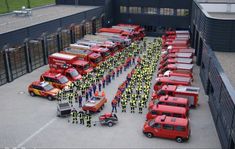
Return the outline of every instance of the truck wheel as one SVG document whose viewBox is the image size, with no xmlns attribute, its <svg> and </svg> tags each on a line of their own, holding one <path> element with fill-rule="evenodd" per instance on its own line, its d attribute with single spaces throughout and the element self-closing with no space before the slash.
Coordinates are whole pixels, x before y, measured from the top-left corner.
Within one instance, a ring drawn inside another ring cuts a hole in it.
<svg viewBox="0 0 235 149">
<path fill-rule="evenodd" d="M 113 126 L 113 123 L 112 122 L 108 122 L 108 126 L 111 127 Z"/>
<path fill-rule="evenodd" d="M 176 140 L 176 142 L 180 143 L 184 142 L 183 141 L 182 137 L 177 137 Z"/>
<path fill-rule="evenodd" d="M 153 136 L 153 134 L 149 132 L 145 134 L 148 138 L 152 138 Z"/>
<path fill-rule="evenodd" d="M 53 100 L 52 96 L 48 96 L 47 98 L 50 102 L 51 101 Z"/>
<path fill-rule="evenodd" d="M 36 95 L 35 94 L 34 92 L 30 92 L 30 94 L 32 97 Z"/>
</svg>

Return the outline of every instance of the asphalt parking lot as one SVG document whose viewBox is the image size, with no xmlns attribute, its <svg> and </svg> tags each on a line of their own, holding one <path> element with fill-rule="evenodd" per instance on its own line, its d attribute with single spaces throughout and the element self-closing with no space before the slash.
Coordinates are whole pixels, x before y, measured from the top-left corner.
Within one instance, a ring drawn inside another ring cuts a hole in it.
<svg viewBox="0 0 235 149">
<path fill-rule="evenodd" d="M 142 132 L 142 128 L 145 121 L 145 117 L 147 110 L 145 109 L 142 114 L 137 113 L 131 114 L 128 105 L 127 113 L 121 113 L 119 107 L 117 115 L 119 119 L 119 123 L 112 127 L 107 127 L 98 125 L 88 128 L 82 125 L 68 123 L 68 119 L 56 117 L 56 108 L 57 102 L 38 97 L 31 97 L 27 92 L 27 86 L 33 81 L 38 79 L 41 73 L 48 69 L 48 66 L 44 66 L 29 74 L 27 74 L 12 82 L 0 87 L 0 106 L 1 104 L 0 115 L 1 119 L 0 126 L 0 147 L 16 147 L 65 148 L 136 148 L 221 148 L 221 147 L 208 104 L 208 98 L 204 93 L 199 77 L 199 68 L 195 66 L 194 69 L 194 81 L 193 85 L 201 87 L 199 101 L 200 106 L 196 109 L 192 109 L 190 112 L 191 136 L 190 141 L 183 143 L 178 143 L 172 140 L 157 138 L 147 138 Z M 101 113 L 110 112 L 111 110 L 111 102 L 116 92 L 119 85 L 125 80 L 127 74 L 134 67 L 130 68 L 105 88 L 105 92 L 108 99 L 108 102 L 102 112 L 96 114 L 92 117 L 92 121 L 96 121 Z"/>
</svg>

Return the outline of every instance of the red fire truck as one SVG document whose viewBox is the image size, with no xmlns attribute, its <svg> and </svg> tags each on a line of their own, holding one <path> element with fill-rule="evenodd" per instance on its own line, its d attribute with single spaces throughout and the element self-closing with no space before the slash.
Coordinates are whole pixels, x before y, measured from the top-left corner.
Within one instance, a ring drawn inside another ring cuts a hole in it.
<svg viewBox="0 0 235 149">
<path fill-rule="evenodd" d="M 42 82 L 44 81 L 49 83 L 56 88 L 62 89 L 69 86 L 71 83 L 68 79 L 68 78 L 61 74 L 53 73 L 50 72 L 50 70 L 45 72 L 40 76 L 40 81 Z"/>
<path fill-rule="evenodd" d="M 189 35 L 189 31 L 185 30 L 178 30 L 174 31 L 167 31 L 165 32 L 167 36 L 172 35 Z"/>
<path fill-rule="evenodd" d="M 193 54 L 191 53 L 172 53 L 162 52 L 161 57 L 162 60 L 166 60 L 170 58 L 192 58 L 193 56 Z"/>
<path fill-rule="evenodd" d="M 126 37 L 132 40 L 133 41 L 134 41 L 134 37 L 133 32 L 125 31 L 121 29 L 107 28 L 101 28 L 101 30 L 100 28 L 98 32 L 101 33 L 103 32 L 108 33 L 118 34 L 122 36 Z"/>
<path fill-rule="evenodd" d="M 158 75 L 160 74 L 164 74 L 167 70 L 176 71 L 174 70 L 181 71 L 187 73 L 192 73 L 193 69 L 193 64 L 186 64 L 176 63 L 174 64 L 169 64 L 166 66 L 162 68 L 158 71 Z"/>
<path fill-rule="evenodd" d="M 133 36 L 135 37 L 133 37 L 135 41 L 140 40 L 142 40 L 143 37 L 142 36 L 141 32 L 140 32 L 137 30 L 135 30 L 135 27 L 121 26 L 112 26 L 112 28 L 117 29 L 118 29 L 128 32 L 133 33 Z"/>
<path fill-rule="evenodd" d="M 144 30 L 146 30 L 139 25 L 129 24 L 118 24 L 117 26 L 127 27 L 134 30 L 135 32 L 139 33 L 139 36 L 141 37 L 141 41 L 145 36 Z"/>
<path fill-rule="evenodd" d="M 147 108 L 152 109 L 153 106 L 158 104 L 162 105 L 166 105 L 173 106 L 182 107 L 186 108 L 187 112 L 189 112 L 189 100 L 187 98 L 175 97 L 167 95 L 163 95 L 165 96 L 162 96 L 158 98 L 153 98 L 149 103 L 149 107 Z"/>
<path fill-rule="evenodd" d="M 82 60 L 78 60 L 77 56 L 71 55 L 60 53 L 54 53 L 48 57 L 48 61 L 50 69 L 58 69 L 71 68 L 75 68 L 79 73 L 83 75 L 91 72 L 93 69 L 89 64 L 89 62 Z"/>
<path fill-rule="evenodd" d="M 159 69 L 161 69 L 168 65 L 169 64 L 181 63 L 182 64 L 192 64 L 193 62 L 192 58 L 168 58 L 170 59 L 162 60 L 161 61 L 159 67 Z"/>
<path fill-rule="evenodd" d="M 181 48 L 174 48 L 173 46 L 169 46 L 165 49 L 162 49 L 162 51 L 167 51 L 169 53 L 192 53 L 194 56 L 195 52 L 195 49 L 191 48 L 185 48 L 179 49 Z"/>
<path fill-rule="evenodd" d="M 125 46 L 128 46 L 132 43 L 131 39 L 125 36 L 123 36 L 119 34 L 104 32 L 100 33 L 96 33 L 96 35 L 108 38 L 112 40 L 123 41 L 124 41 Z"/>
<path fill-rule="evenodd" d="M 164 85 L 178 85 L 191 86 L 192 80 L 190 77 L 186 77 L 174 76 L 171 76 L 167 77 L 158 77 L 156 78 L 156 82 L 154 86 L 154 90 L 157 91 Z"/>
<path fill-rule="evenodd" d="M 117 44 L 111 41 L 100 41 L 93 39 L 89 38 L 91 39 L 85 38 L 87 39 L 84 39 L 81 41 L 88 42 L 96 44 L 94 45 L 102 48 L 108 48 L 111 53 L 112 57 L 118 50 L 119 52 L 119 48 Z"/>
<path fill-rule="evenodd" d="M 157 76 L 161 77 L 165 76 L 164 77 L 176 76 L 183 77 L 191 78 L 193 81 L 193 74 L 190 72 L 185 71 L 187 72 L 183 71 L 175 70 L 170 71 L 172 70 L 167 70 L 164 74 L 160 74 Z"/>
<path fill-rule="evenodd" d="M 63 52 L 62 50 L 61 53 L 67 54 L 69 55 L 73 55 L 77 57 L 77 59 L 82 60 L 88 61 L 93 68 L 94 68 L 102 63 L 102 58 L 100 54 L 92 52 L 93 51 L 87 50 L 81 50 L 76 48 L 68 47 L 70 48 L 65 48 Z"/>
<path fill-rule="evenodd" d="M 148 138 L 157 137 L 163 138 L 174 139 L 177 141 L 175 142 L 181 143 L 189 139 L 191 132 L 188 119 L 171 117 L 169 116 L 163 115 L 161 116 L 157 116 L 157 117 L 146 122 L 145 123 L 143 128 L 143 132 Z"/>
<path fill-rule="evenodd" d="M 186 40 L 175 40 L 171 41 L 167 41 L 163 43 L 162 44 L 163 47 L 166 47 L 170 45 L 175 46 L 183 46 L 187 48 L 188 46 L 189 48 L 189 42 Z"/>
<path fill-rule="evenodd" d="M 189 99 L 189 105 L 193 107 L 196 107 L 198 105 L 198 101 L 199 93 L 200 88 L 196 87 L 188 86 L 182 86 L 168 85 L 164 85 L 158 92 L 154 92 L 152 96 L 152 98 L 159 98 L 161 96 L 166 95 L 178 97 L 181 97 Z"/>
<path fill-rule="evenodd" d="M 146 118 L 147 120 L 152 119 L 159 115 L 165 115 L 174 117 L 183 118 L 187 118 L 188 116 L 188 114 L 186 108 L 182 107 L 178 107 L 174 106 L 163 105 L 157 104 L 158 105 L 154 105 L 150 110 L 149 108 L 149 111 L 146 116 Z"/>
<path fill-rule="evenodd" d="M 85 44 L 81 45 L 82 44 L 70 44 L 70 47 L 73 48 L 83 50 L 89 50 L 93 52 L 101 55 L 103 59 L 103 61 L 104 61 L 111 57 L 110 53 L 111 54 L 109 49 L 107 48 L 103 48 L 96 46 L 89 46 Z"/>
</svg>

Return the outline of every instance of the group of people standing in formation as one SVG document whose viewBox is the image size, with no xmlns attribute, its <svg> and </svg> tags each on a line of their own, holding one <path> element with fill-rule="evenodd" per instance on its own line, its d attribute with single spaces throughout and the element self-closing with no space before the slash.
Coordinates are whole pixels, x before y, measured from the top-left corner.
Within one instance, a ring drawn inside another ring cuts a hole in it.
<svg viewBox="0 0 235 149">
<path fill-rule="evenodd" d="M 147 108 L 147 102 L 149 98 L 152 79 L 153 75 L 156 70 L 156 68 L 157 62 L 160 56 L 161 39 L 157 39 L 147 45 L 146 50 L 145 49 L 139 50 L 141 55 L 139 57 L 137 61 L 137 63 L 131 72 L 127 75 L 126 79 L 119 87 L 114 99 L 117 103 L 118 107 L 119 106 L 121 102 L 121 106 L 122 112 L 126 112 L 128 103 L 129 101 L 130 111 L 131 113 L 135 113 L 135 109 L 138 108 L 139 113 L 142 114 L 143 110 L 143 108 Z"/>
<path fill-rule="evenodd" d="M 133 70 L 128 74 L 126 79 L 118 89 L 117 93 L 111 103 L 112 107 L 112 112 L 117 112 L 117 107 L 121 102 L 122 112 L 126 112 L 127 104 L 129 101 L 131 109 L 131 113 L 135 113 L 135 108 L 139 107 L 139 113 L 142 113 L 143 108 L 146 107 L 147 101 L 149 97 L 149 93 L 151 85 L 152 76 L 156 69 L 157 62 L 160 54 L 159 49 L 161 46 L 161 39 L 156 38 L 153 42 L 147 43 L 146 39 L 139 43 L 133 42 L 130 46 L 125 48 L 96 67 L 94 69 L 92 72 L 82 76 L 82 79 L 74 82 L 67 88 L 64 88 L 58 95 L 58 102 L 68 102 L 72 108 L 71 117 L 71 122 L 77 124 L 79 118 L 80 124 L 86 124 L 87 127 L 91 127 L 91 114 L 83 111 L 78 111 L 79 108 L 75 108 L 74 104 L 78 102 L 80 109 L 84 101 L 83 100 L 87 101 L 95 94 L 102 91 L 103 96 L 105 92 L 101 90 L 104 89 L 108 85 L 117 77 L 125 71 L 134 64 L 135 66 Z"/>
</svg>

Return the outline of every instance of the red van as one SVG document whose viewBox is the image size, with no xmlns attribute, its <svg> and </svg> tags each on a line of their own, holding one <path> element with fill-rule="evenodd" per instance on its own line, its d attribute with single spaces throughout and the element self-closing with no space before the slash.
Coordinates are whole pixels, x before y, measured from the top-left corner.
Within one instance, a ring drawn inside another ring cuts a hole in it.
<svg viewBox="0 0 235 149">
<path fill-rule="evenodd" d="M 177 97 L 166 95 L 164 96 L 159 97 L 161 98 L 153 98 L 149 103 L 149 107 L 147 108 L 152 109 L 153 107 L 153 106 L 158 104 L 161 105 L 167 105 L 171 106 L 182 107 L 186 108 L 187 112 L 189 112 L 189 100 L 186 98 Z"/>
<path fill-rule="evenodd" d="M 160 116 L 158 116 L 154 119 L 148 120 L 150 121 L 145 122 L 143 129 L 143 133 L 148 137 L 151 138 L 155 136 L 155 137 L 159 137 L 171 139 L 175 139 L 177 141 L 175 142 L 181 143 L 189 139 L 191 132 L 188 119 L 171 117 L 164 115 Z"/>
<path fill-rule="evenodd" d="M 164 105 L 156 104 L 158 105 L 154 105 L 150 110 L 149 108 L 149 111 L 146 116 L 146 118 L 147 120 L 152 119 L 159 115 L 163 115 L 175 117 L 182 118 L 187 118 L 188 115 L 187 110 L 187 109 L 183 107 L 179 107 L 173 106 Z"/>
</svg>

